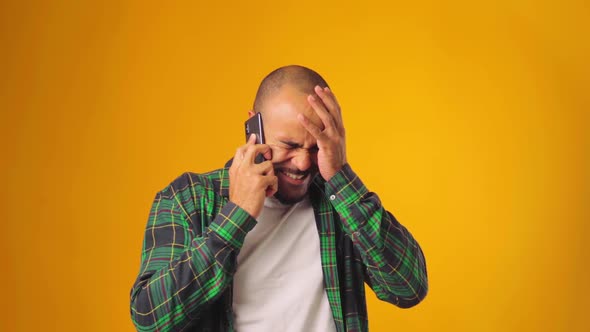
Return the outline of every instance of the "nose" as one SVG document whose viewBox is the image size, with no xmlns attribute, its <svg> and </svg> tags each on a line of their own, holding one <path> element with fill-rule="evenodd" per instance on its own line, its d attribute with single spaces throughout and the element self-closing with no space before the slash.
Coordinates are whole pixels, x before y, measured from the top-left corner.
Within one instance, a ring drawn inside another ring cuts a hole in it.
<svg viewBox="0 0 590 332">
<path fill-rule="evenodd" d="M 292 159 L 292 163 L 301 171 L 305 171 L 309 169 L 311 166 L 312 162 L 310 154 L 308 150 L 304 149 L 298 149 L 295 154 L 295 155 Z"/>
</svg>

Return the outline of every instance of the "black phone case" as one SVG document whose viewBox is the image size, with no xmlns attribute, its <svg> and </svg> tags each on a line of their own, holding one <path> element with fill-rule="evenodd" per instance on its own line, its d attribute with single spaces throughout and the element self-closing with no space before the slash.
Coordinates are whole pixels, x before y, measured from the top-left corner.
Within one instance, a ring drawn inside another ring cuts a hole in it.
<svg viewBox="0 0 590 332">
<path fill-rule="evenodd" d="M 252 133 L 256 135 L 256 144 L 264 144 L 265 142 L 262 119 L 261 115 L 258 111 L 254 116 L 250 117 L 245 123 L 245 136 L 247 142 Z M 258 154 L 255 159 L 255 163 L 260 163 L 265 161 L 263 154 Z"/>
</svg>

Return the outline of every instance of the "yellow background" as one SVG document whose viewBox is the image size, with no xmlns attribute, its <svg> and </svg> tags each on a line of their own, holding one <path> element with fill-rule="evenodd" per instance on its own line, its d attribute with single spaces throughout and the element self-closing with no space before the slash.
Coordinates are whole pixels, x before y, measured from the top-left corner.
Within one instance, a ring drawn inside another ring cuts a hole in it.
<svg viewBox="0 0 590 332">
<path fill-rule="evenodd" d="M 3 1 L 0 6 L 0 34 L 1 226 L 0 252 L 2 256 L 0 331 L 134 331 L 129 316 L 129 291 L 138 271 L 143 230 L 154 194 L 184 171 L 204 172 L 221 166 L 243 141 L 243 124 L 261 78 L 278 66 L 295 63 L 316 68 L 330 83 L 343 108 L 350 163 L 367 185 L 418 239 L 426 255 L 431 289 L 423 304 L 405 311 L 378 301 L 371 292 L 368 301 L 371 331 L 588 331 L 589 283 L 588 250 L 589 193 L 590 11 L 588 1 L 388 1 L 355 2 L 325 1 L 162 2 L 130 1 Z"/>
</svg>

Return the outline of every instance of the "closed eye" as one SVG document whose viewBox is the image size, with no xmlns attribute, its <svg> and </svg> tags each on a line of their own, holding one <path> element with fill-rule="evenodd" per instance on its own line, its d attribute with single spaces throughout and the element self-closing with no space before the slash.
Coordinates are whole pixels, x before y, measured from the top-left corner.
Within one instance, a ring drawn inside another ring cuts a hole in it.
<svg viewBox="0 0 590 332">
<path fill-rule="evenodd" d="M 295 149 L 303 147 L 301 146 L 303 145 L 294 142 L 288 141 L 279 141 L 283 144 L 286 145 L 288 149 Z"/>
<path fill-rule="evenodd" d="M 284 145 L 286 145 L 287 146 L 282 148 L 286 149 L 291 150 L 301 149 L 305 149 L 303 146 L 303 145 L 290 141 L 279 141 Z M 316 144 L 313 146 L 307 149 L 310 154 L 314 154 L 318 152 L 320 150 L 319 149 Z"/>
</svg>

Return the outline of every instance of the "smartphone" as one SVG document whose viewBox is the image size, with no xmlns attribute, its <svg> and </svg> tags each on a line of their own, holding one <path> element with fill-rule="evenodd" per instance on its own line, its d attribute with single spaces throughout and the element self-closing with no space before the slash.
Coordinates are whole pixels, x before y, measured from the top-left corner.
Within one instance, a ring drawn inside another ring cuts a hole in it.
<svg viewBox="0 0 590 332">
<path fill-rule="evenodd" d="M 255 144 L 265 144 L 265 139 L 264 135 L 263 124 L 261 115 L 258 111 L 254 116 L 250 117 L 245 123 L 245 128 L 246 142 L 252 133 L 256 135 L 256 140 Z M 255 159 L 255 163 L 260 163 L 266 160 L 262 154 L 258 154 Z"/>
</svg>

